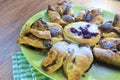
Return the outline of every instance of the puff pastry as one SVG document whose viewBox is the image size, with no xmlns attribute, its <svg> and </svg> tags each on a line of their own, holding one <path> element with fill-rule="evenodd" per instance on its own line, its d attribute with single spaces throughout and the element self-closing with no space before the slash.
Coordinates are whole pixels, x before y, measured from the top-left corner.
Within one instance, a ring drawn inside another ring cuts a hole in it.
<svg viewBox="0 0 120 80">
<path fill-rule="evenodd" d="M 72 5 L 72 2 L 68 3 L 67 1 L 64 1 L 60 3 L 59 2 L 57 6 L 53 6 L 49 5 L 48 7 L 47 14 L 48 12 L 48 17 L 51 19 L 49 20 L 55 23 L 61 24 L 62 25 L 66 25 L 67 24 L 75 21 L 73 16 L 72 15 L 72 7 L 71 9 Z"/>
<path fill-rule="evenodd" d="M 49 48 L 51 45 L 50 41 L 51 37 L 50 31 L 39 31 L 35 29 L 29 29 L 25 31 L 21 34 L 21 35 L 17 41 L 17 43 L 22 44 L 24 44 L 32 46 L 36 48 L 42 48 L 40 49 Z"/>
<path fill-rule="evenodd" d="M 100 37 L 100 31 L 98 30 L 98 26 L 94 24 L 85 22 L 75 22 L 77 23 L 72 23 L 66 26 L 65 27 L 63 31 L 64 37 L 65 39 L 74 43 L 85 44 L 92 46 L 93 46 L 99 41 Z"/>
<path fill-rule="evenodd" d="M 40 18 L 37 20 L 31 25 L 31 23 L 26 24 L 25 30 L 21 33 L 17 41 L 17 43 L 31 46 L 36 48 L 49 50 L 47 54 L 40 65 L 47 74 L 50 74 L 56 71 L 61 68 L 62 68 L 64 73 L 67 78 L 67 80 L 79 80 L 80 78 L 84 73 L 86 71 L 90 68 L 94 59 L 93 56 L 99 61 L 115 66 L 120 67 L 120 15 L 116 14 L 113 21 L 108 21 L 104 23 L 104 16 L 103 11 L 102 9 L 90 8 L 84 9 L 79 12 L 78 15 L 74 14 L 73 15 L 72 6 L 72 2 L 64 1 L 63 1 L 54 6 L 48 5 L 47 13 L 48 17 L 50 20 L 50 22 L 47 22 Z"/>
<path fill-rule="evenodd" d="M 30 26 L 31 25 L 27 26 L 26 30 L 20 35 L 23 35 L 27 33 L 31 33 L 35 36 L 41 39 L 49 39 L 51 42 L 51 44 L 55 44 L 55 43 L 60 41 L 63 40 L 62 34 L 63 30 L 62 26 L 56 23 L 47 22 L 43 21 L 41 18 L 36 21 Z"/>
<path fill-rule="evenodd" d="M 59 42 L 53 45 L 53 46 L 48 53 L 48 55 L 43 61 L 41 65 L 42 65 L 42 67 L 46 72 L 47 73 L 51 73 L 55 71 L 61 67 L 63 63 L 63 68 L 66 75 L 68 79 L 69 80 L 78 80 L 83 73 L 89 68 L 93 61 L 93 57 L 92 52 L 89 46 L 83 46 L 79 47 L 78 45 L 73 43 L 69 44 L 66 42 Z"/>
<path fill-rule="evenodd" d="M 109 64 L 120 67 L 120 38 L 106 38 L 102 40 L 101 40 L 98 45 L 95 45 L 97 46 L 93 48 L 93 53 L 96 59 L 98 60 L 106 63 Z"/>
<path fill-rule="evenodd" d="M 114 23 L 111 21 L 107 21 L 109 22 L 106 22 L 100 26 L 99 27 L 100 31 L 101 29 L 101 33 L 103 33 L 102 37 L 107 38 L 108 37 L 115 38 L 119 38 L 120 36 L 120 28 L 118 27 L 114 27 L 112 24 Z"/>
<path fill-rule="evenodd" d="M 68 43 L 64 42 L 59 42 L 55 44 L 54 44 L 48 53 L 47 57 L 45 57 L 41 64 L 42 67 L 46 72 L 48 74 L 52 73 L 61 67 L 65 58 L 67 55 L 67 47 Z"/>
<path fill-rule="evenodd" d="M 118 27 L 114 27 L 109 31 L 111 32 L 103 33 L 102 37 L 103 35 L 103 38 L 120 38 L 120 28 Z"/>
<path fill-rule="evenodd" d="M 95 9 L 89 8 L 91 9 L 87 9 L 81 10 L 79 14 L 75 17 L 76 21 L 81 21 L 92 22 L 98 24 L 102 24 L 103 23 L 103 19 L 104 15 L 103 17 L 103 11 L 100 9 Z"/>
<path fill-rule="evenodd" d="M 73 43 L 69 45 L 68 48 L 69 54 L 65 60 L 63 64 L 63 68 L 68 80 L 79 80 L 80 78 L 87 69 L 88 71 L 88 69 L 91 65 L 93 61 L 93 57 L 92 52 L 89 46 L 83 46 L 79 47 L 77 44 L 73 44 Z"/>
</svg>

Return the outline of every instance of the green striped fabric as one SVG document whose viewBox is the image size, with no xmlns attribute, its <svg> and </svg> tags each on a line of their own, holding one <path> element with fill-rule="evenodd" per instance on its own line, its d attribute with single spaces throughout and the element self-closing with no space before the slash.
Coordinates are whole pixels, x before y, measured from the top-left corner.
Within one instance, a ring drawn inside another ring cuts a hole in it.
<svg viewBox="0 0 120 80">
<path fill-rule="evenodd" d="M 23 52 L 18 52 L 12 55 L 13 72 L 13 76 L 14 80 L 52 80 L 39 72 L 34 68 L 30 65 L 22 53 Z"/>
</svg>

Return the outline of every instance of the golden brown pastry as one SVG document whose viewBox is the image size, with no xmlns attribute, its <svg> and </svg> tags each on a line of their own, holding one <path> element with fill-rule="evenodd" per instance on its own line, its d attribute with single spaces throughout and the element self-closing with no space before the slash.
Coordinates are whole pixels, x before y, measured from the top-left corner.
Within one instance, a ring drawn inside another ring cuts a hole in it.
<svg viewBox="0 0 120 80">
<path fill-rule="evenodd" d="M 67 47 L 68 43 L 64 42 L 59 42 L 55 44 L 54 44 L 48 53 L 48 54 L 44 59 L 41 64 L 42 68 L 46 71 L 45 72 L 49 74 L 52 73 L 61 67 L 65 58 L 67 55 Z"/>
<path fill-rule="evenodd" d="M 92 23 L 82 22 L 75 22 L 77 23 L 72 23 L 66 26 L 65 27 L 63 31 L 64 37 L 65 39 L 74 43 L 82 44 L 86 44 L 92 46 L 93 46 L 99 41 L 101 36 L 100 35 L 100 31 L 98 30 L 98 26 Z"/>
<path fill-rule="evenodd" d="M 81 47 L 76 44 L 72 43 L 68 44 L 67 42 L 59 42 L 53 45 L 53 46 L 48 53 L 47 58 L 46 56 L 42 63 L 42 65 L 41 63 L 42 67 L 46 72 L 47 73 L 52 73 L 58 69 L 63 65 L 63 68 L 68 80 L 78 80 L 83 73 L 89 68 L 93 61 L 93 57 L 92 52 L 89 46 L 81 46 Z"/>
<path fill-rule="evenodd" d="M 62 33 L 63 29 L 62 26 L 56 23 L 47 22 L 43 21 L 41 18 L 39 19 L 32 24 L 31 27 L 29 24 L 29 29 L 27 26 L 27 29 L 25 30 L 30 29 L 32 30 L 33 28 L 34 30 L 34 32 L 33 34 L 36 34 L 37 37 L 37 34 L 40 36 L 41 35 L 37 33 L 37 31 L 35 31 L 36 30 L 40 31 L 38 32 L 42 32 L 45 31 L 43 32 L 47 31 L 47 32 L 50 31 L 51 38 L 49 39 L 51 40 L 51 44 L 55 44 L 55 43 L 60 41 L 64 39 L 62 37 Z M 48 38 L 50 38 L 48 36 L 43 35 L 40 37 L 38 38 L 44 37 L 45 39 L 45 37 Z M 28 31 L 24 31 L 26 32 Z M 46 34 L 47 34 L 48 33 L 46 33 Z"/>
<path fill-rule="evenodd" d="M 22 36 L 26 35 L 30 34 L 30 33 L 39 38 L 44 39 L 51 39 L 51 35 L 50 31 L 46 30 L 47 31 L 41 31 L 34 29 L 29 29 L 27 30 L 20 35 L 24 35 Z"/>
<path fill-rule="evenodd" d="M 46 30 L 48 27 L 46 22 L 41 19 L 43 18 L 40 18 L 34 22 L 30 27 L 30 28 L 35 29 L 42 31 Z"/>
<path fill-rule="evenodd" d="M 50 48 L 51 44 L 50 42 L 51 36 L 50 31 L 39 31 L 35 29 L 29 29 L 25 31 L 20 35 L 20 36 L 17 42 L 17 43 L 22 44 L 24 44 L 32 46 L 36 48 L 42 48 L 40 49 Z"/>
<path fill-rule="evenodd" d="M 101 40 L 98 45 L 96 45 L 93 49 L 93 53 L 96 59 L 102 62 L 106 62 L 105 63 L 120 67 L 120 38 L 106 38 L 102 40 Z"/>
<path fill-rule="evenodd" d="M 119 35 L 117 33 L 113 32 L 108 32 L 110 33 L 104 33 L 102 34 L 103 38 L 119 38 Z"/>
<path fill-rule="evenodd" d="M 48 11 L 48 17 L 49 17 L 51 22 L 57 23 L 62 25 L 66 25 L 67 24 L 75 21 L 73 16 L 72 15 L 72 10 L 71 6 L 72 8 L 72 3 L 71 2 L 69 3 L 66 1 L 64 1 L 60 3 L 59 2 L 57 6 L 50 6 L 49 4 L 48 8 L 47 13 Z"/>
<path fill-rule="evenodd" d="M 41 24 L 41 20 L 39 21 L 38 19 L 38 24 L 35 26 L 34 24 L 37 22 L 33 23 L 33 24 L 31 28 L 24 31 L 19 38 L 18 41 L 19 44 L 27 44 L 37 48 L 44 48 L 51 47 L 49 46 L 54 44 L 55 44 L 55 43 L 60 41 L 63 40 L 62 35 L 62 31 L 63 29 L 59 24 L 55 23 L 46 22 L 48 23 L 43 22 L 43 20 Z M 35 39 L 33 39 L 34 36 Z M 44 23 L 45 25 L 42 24 Z M 32 39 L 31 37 L 32 35 Z M 39 26 L 40 25 L 42 26 Z"/>
<path fill-rule="evenodd" d="M 63 29 L 62 26 L 58 25 L 60 24 L 55 23 L 51 23 L 47 22 L 48 30 L 50 31 L 52 38 L 51 39 L 51 43 L 52 45 L 63 40 L 63 35 L 62 37 L 63 33 Z"/>
<path fill-rule="evenodd" d="M 69 15 L 73 15 L 72 6 L 72 2 L 62 1 L 63 2 L 59 2 L 57 7 L 57 11 L 58 11 L 60 15 L 64 15 L 65 14 Z"/>
<path fill-rule="evenodd" d="M 71 43 L 70 45 L 69 43 L 68 50 L 69 54 L 65 60 L 63 64 L 63 68 L 65 73 L 67 77 L 67 80 L 79 80 L 80 78 L 87 69 L 88 71 L 88 69 L 91 65 L 93 61 L 93 57 L 92 52 L 89 46 L 82 46 L 80 47 L 76 44 Z"/>
<path fill-rule="evenodd" d="M 103 33 L 102 36 L 102 37 L 107 38 L 108 37 L 115 38 L 119 38 L 120 36 L 120 28 L 118 27 L 116 27 L 112 26 L 112 21 L 107 21 L 109 22 L 106 22 L 100 26 L 99 27 L 100 31 Z"/>
<path fill-rule="evenodd" d="M 55 23 L 62 24 L 66 24 L 66 22 L 62 19 L 60 15 L 55 8 L 55 11 L 52 6 L 49 5 L 48 7 L 48 11 L 46 12 L 48 12 L 48 16 L 50 19 L 50 21 Z"/>
<path fill-rule="evenodd" d="M 86 13 L 86 11 L 85 10 L 81 10 L 80 12 L 75 18 L 76 21 L 84 21 L 84 17 Z"/>
<path fill-rule="evenodd" d="M 81 21 L 92 22 L 98 24 L 102 24 L 103 22 L 103 11 L 100 9 L 94 9 L 90 8 L 92 9 L 85 9 L 81 11 L 80 12 L 76 17 L 75 16 L 76 21 Z"/>
<path fill-rule="evenodd" d="M 102 24 L 104 20 L 103 19 L 104 17 L 103 10 L 98 8 L 96 9 L 95 7 L 94 9 L 90 9 L 92 10 L 90 11 L 93 16 L 93 18 L 92 22 L 98 24 Z"/>
</svg>

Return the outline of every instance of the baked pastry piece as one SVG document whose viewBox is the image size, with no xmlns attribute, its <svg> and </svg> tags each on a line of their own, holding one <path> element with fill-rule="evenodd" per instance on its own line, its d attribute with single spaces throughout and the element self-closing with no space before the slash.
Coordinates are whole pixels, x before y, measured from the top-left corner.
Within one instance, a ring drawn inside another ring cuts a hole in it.
<svg viewBox="0 0 120 80">
<path fill-rule="evenodd" d="M 113 28 L 112 23 L 112 21 L 108 21 L 99 26 L 99 30 L 100 29 L 102 33 L 106 33 L 110 32 Z"/>
<path fill-rule="evenodd" d="M 100 9 L 96 9 L 90 8 L 92 9 L 85 9 L 81 11 L 80 12 L 76 17 L 75 16 L 76 21 L 81 21 L 92 22 L 98 24 L 102 24 L 103 22 L 103 11 Z"/>
<path fill-rule="evenodd" d="M 79 46 L 76 44 L 72 43 L 68 44 L 67 42 L 59 42 L 53 45 L 53 46 L 48 53 L 47 57 L 45 57 L 45 58 L 41 64 L 43 69 L 47 72 L 45 73 L 51 73 L 55 71 L 61 67 L 63 64 L 63 68 L 66 75 L 68 79 L 69 80 L 78 80 L 83 73 L 89 68 L 93 61 L 93 57 L 92 52 L 89 46 Z"/>
<path fill-rule="evenodd" d="M 49 30 L 51 34 L 52 38 L 51 39 L 51 43 L 52 45 L 63 40 L 63 30 L 62 26 L 58 25 L 60 24 L 55 23 L 51 23 L 47 22 L 48 29 L 46 30 Z"/>
<path fill-rule="evenodd" d="M 51 43 L 53 44 L 62 40 L 63 38 L 62 37 L 62 33 L 63 29 L 62 26 L 56 23 L 47 22 L 43 21 L 41 18 L 37 20 L 30 26 L 29 24 L 27 27 L 27 29 L 35 29 L 41 31 L 50 31 L 51 37 Z"/>
<path fill-rule="evenodd" d="M 69 15 L 73 15 L 73 12 L 72 7 L 73 3 L 71 2 L 65 1 L 61 1 L 63 2 L 59 2 L 57 5 L 57 10 L 61 16 L 62 15 L 66 14 Z"/>
<path fill-rule="evenodd" d="M 17 42 L 20 44 L 26 44 L 34 47 L 43 49 L 44 48 L 50 48 L 51 46 L 51 45 L 55 44 L 55 43 L 60 41 L 63 40 L 62 35 L 63 30 L 62 26 L 56 23 L 52 23 L 43 21 L 41 18 L 37 20 L 30 26 L 30 25 L 25 28 L 25 29 L 20 36 Z"/>
<path fill-rule="evenodd" d="M 33 25 L 27 26 L 31 29 L 36 29 L 42 31 L 43 31 L 47 29 L 48 29 L 48 27 L 47 22 L 43 21 L 42 18 L 40 18 L 33 23 L 31 24 Z"/>
<path fill-rule="evenodd" d="M 103 33 L 102 36 L 104 38 L 119 38 L 119 35 L 117 33 L 113 32 L 108 32 L 110 33 Z"/>
<path fill-rule="evenodd" d="M 63 64 L 63 68 L 65 73 L 67 77 L 67 80 L 79 80 L 80 78 L 86 70 L 88 70 L 91 65 L 93 61 L 93 57 L 92 52 L 89 46 L 81 46 L 81 47 L 76 44 L 71 43 L 70 45 L 69 43 L 68 49 L 68 53 L 69 51 L 68 55 Z"/>
<path fill-rule="evenodd" d="M 48 8 L 47 13 L 48 11 L 48 17 L 49 17 L 51 22 L 57 23 L 63 25 L 65 25 L 69 23 L 74 22 L 74 17 L 72 15 L 72 2 L 68 3 L 67 1 L 64 1 L 60 3 L 59 2 L 57 6 L 50 6 L 49 4 Z"/>
<path fill-rule="evenodd" d="M 102 37 L 105 38 L 120 38 L 120 28 L 118 27 L 113 27 L 109 32 L 105 33 L 102 34 Z"/>
<path fill-rule="evenodd" d="M 29 29 L 27 30 L 26 30 L 20 35 L 18 41 L 17 39 L 17 43 L 22 44 L 24 44 L 32 46 L 36 48 L 42 48 L 40 49 L 50 48 L 51 44 L 50 42 L 51 36 L 50 31 L 39 31 L 35 29 Z"/>
<path fill-rule="evenodd" d="M 59 42 L 55 44 L 54 44 L 50 50 L 47 55 L 42 62 L 41 65 L 44 71 L 45 69 L 46 73 L 50 74 L 51 73 L 52 73 L 61 67 L 65 58 L 66 57 L 68 52 L 67 51 L 67 47 L 68 43 L 64 42 Z"/>
<path fill-rule="evenodd" d="M 113 26 L 113 22 L 111 21 L 107 21 L 109 22 L 106 22 L 100 26 L 99 27 L 100 31 L 103 33 L 102 36 L 104 38 L 112 37 L 113 38 L 119 38 L 120 36 L 120 28 L 119 27 L 115 27 Z"/>
<path fill-rule="evenodd" d="M 120 38 L 106 38 L 102 40 L 101 39 L 98 45 L 96 45 L 93 49 L 93 53 L 96 59 L 102 62 L 106 62 L 105 63 L 120 67 Z"/>
<path fill-rule="evenodd" d="M 92 23 L 82 22 L 74 22 L 76 23 L 72 23 L 66 26 L 65 27 L 63 31 L 64 37 L 65 39 L 74 43 L 85 44 L 92 46 L 94 46 L 100 39 L 100 31 L 98 30 L 98 26 Z"/>
<path fill-rule="evenodd" d="M 60 35 L 62 35 L 62 29 L 63 29 L 62 26 L 56 23 L 52 23 L 52 22 L 45 22 L 45 21 L 43 21 L 41 18 L 35 21 L 31 26 L 29 26 L 30 27 L 30 29 L 36 29 L 36 30 L 45 31 L 45 30 L 50 30 L 51 34 L 52 37 L 60 37 Z M 56 29 L 53 31 L 53 29 Z M 55 32 L 54 31 L 55 31 Z M 57 32 L 56 32 L 57 31 Z"/>
</svg>

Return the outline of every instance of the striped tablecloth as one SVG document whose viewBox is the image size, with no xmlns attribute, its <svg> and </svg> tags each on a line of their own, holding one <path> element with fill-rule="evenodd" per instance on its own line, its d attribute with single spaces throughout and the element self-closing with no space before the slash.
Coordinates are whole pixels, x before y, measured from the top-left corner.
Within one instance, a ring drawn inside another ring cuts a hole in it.
<svg viewBox="0 0 120 80">
<path fill-rule="evenodd" d="M 52 80 L 39 72 L 34 68 L 33 69 L 32 65 L 30 65 L 24 56 L 22 52 L 18 52 L 12 55 L 13 72 L 13 76 L 14 80 Z"/>
</svg>

